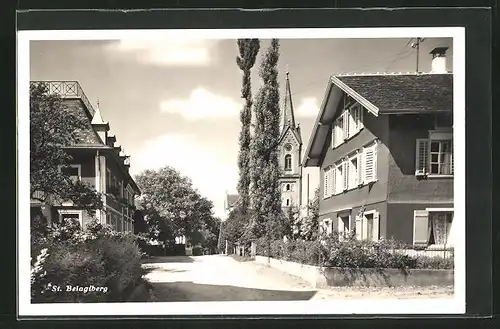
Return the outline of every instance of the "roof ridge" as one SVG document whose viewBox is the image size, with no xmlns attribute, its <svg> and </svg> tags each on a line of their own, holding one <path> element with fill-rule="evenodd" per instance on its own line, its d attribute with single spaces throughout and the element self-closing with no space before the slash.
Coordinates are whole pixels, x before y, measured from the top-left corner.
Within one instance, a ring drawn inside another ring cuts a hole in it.
<svg viewBox="0 0 500 329">
<path fill-rule="evenodd" d="M 450 71 L 446 71 L 448 72 L 441 72 L 437 73 L 433 72 L 367 72 L 359 73 L 355 72 L 349 73 L 335 73 L 330 76 L 333 77 L 338 77 L 359 76 L 397 76 L 406 75 L 404 76 L 412 75 L 416 76 L 427 75 L 451 75 L 454 73 Z"/>
</svg>

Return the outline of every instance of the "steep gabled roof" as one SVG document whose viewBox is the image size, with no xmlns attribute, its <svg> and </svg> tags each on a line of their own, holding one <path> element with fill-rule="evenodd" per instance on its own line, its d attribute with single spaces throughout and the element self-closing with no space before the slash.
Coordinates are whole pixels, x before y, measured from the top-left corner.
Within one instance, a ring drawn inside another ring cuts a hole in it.
<svg viewBox="0 0 500 329">
<path fill-rule="evenodd" d="M 300 131 L 300 127 L 299 125 L 294 129 L 290 126 L 288 126 L 283 130 L 279 139 L 279 142 L 280 144 L 287 134 L 288 131 L 290 130 L 297 140 L 300 145 L 302 145 L 302 141 Z"/>
<path fill-rule="evenodd" d="M 448 112 L 453 110 L 453 73 L 430 74 L 414 73 L 398 73 L 391 74 L 341 75 L 332 76 L 328 83 L 323 101 L 310 137 L 303 162 L 303 166 L 319 166 L 322 152 L 327 139 L 331 123 L 335 117 L 339 102 L 345 92 L 375 116 L 382 114 L 402 114 Z"/>
<path fill-rule="evenodd" d="M 407 111 L 451 111 L 453 103 L 453 74 L 388 74 L 386 75 L 372 75 L 358 76 L 354 75 L 346 76 L 337 76 L 332 79 L 340 81 L 376 107 L 382 113 L 396 111 L 403 113 Z"/>
</svg>

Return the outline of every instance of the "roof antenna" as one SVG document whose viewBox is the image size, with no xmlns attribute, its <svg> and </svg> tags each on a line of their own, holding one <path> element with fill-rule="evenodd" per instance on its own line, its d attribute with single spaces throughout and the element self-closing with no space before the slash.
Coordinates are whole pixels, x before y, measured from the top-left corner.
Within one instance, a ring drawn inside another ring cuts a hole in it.
<svg viewBox="0 0 500 329">
<path fill-rule="evenodd" d="M 417 53 L 416 54 L 416 71 L 418 74 L 419 70 L 419 57 L 420 47 L 420 43 L 424 41 L 426 39 L 422 38 L 418 37 L 417 39 L 416 37 L 416 41 L 411 43 L 411 47 L 415 49 L 416 49 Z"/>
</svg>

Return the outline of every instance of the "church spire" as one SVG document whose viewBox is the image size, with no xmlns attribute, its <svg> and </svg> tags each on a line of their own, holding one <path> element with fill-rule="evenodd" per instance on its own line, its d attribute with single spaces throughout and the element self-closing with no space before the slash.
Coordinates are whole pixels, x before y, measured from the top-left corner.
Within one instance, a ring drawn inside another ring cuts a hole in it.
<svg viewBox="0 0 500 329">
<path fill-rule="evenodd" d="M 295 128 L 295 122 L 293 108 L 291 91 L 289 77 L 289 73 L 287 70 L 286 74 L 286 78 L 285 95 L 283 113 L 283 122 L 282 126 L 283 132 L 287 126 L 288 125 L 289 125 L 293 128 Z"/>
</svg>

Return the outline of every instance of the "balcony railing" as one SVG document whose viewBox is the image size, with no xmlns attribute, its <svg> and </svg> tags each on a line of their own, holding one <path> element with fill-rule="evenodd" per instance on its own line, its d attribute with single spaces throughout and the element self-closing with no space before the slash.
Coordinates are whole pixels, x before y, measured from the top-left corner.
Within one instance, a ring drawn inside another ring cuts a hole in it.
<svg viewBox="0 0 500 329">
<path fill-rule="evenodd" d="M 77 81 L 30 81 L 31 84 L 43 83 L 43 84 L 47 85 L 49 94 L 56 94 L 63 98 L 80 98 L 85 105 L 92 116 L 94 115 L 94 110 L 92 106 L 80 85 Z"/>
</svg>

